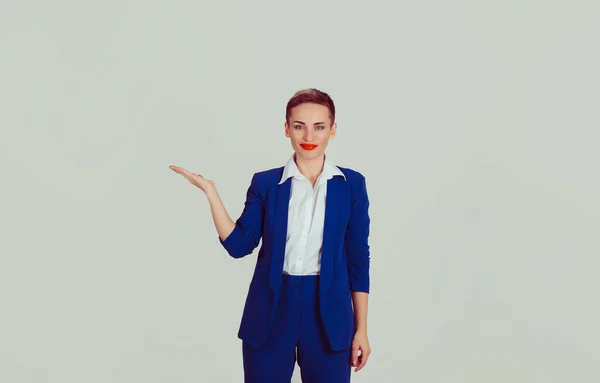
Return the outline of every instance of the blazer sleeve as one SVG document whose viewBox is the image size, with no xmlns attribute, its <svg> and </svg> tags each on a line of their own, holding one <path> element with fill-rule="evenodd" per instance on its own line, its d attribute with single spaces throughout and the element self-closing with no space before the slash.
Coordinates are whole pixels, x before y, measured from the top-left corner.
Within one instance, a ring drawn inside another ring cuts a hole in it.
<svg viewBox="0 0 600 383">
<path fill-rule="evenodd" d="M 354 192 L 354 197 L 352 202 L 350 215 L 344 238 L 350 287 L 352 291 L 359 291 L 369 293 L 370 289 L 370 247 L 368 243 L 368 239 L 370 230 L 370 219 L 368 211 L 369 207 L 369 200 L 366 187 L 366 181 L 363 175 L 358 183 L 358 186 Z"/>
<path fill-rule="evenodd" d="M 235 223 L 234 229 L 225 240 L 221 240 L 220 235 L 218 238 L 220 242 L 232 258 L 241 258 L 251 253 L 257 247 L 262 235 L 264 212 L 263 200 L 259 188 L 259 175 L 255 173 L 246 194 L 246 199 L 243 211 L 241 215 Z"/>
</svg>

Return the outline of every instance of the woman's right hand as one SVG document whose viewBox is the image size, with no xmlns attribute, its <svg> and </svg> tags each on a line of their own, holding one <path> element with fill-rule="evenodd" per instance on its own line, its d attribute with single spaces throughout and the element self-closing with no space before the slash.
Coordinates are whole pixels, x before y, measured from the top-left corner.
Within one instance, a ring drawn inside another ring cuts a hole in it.
<svg viewBox="0 0 600 383">
<path fill-rule="evenodd" d="M 211 190 L 214 189 L 215 185 L 213 181 L 205 178 L 199 174 L 193 173 L 186 170 L 182 168 L 177 166 L 172 165 L 168 167 L 180 175 L 181 175 L 194 185 L 199 188 L 206 193 Z"/>
</svg>

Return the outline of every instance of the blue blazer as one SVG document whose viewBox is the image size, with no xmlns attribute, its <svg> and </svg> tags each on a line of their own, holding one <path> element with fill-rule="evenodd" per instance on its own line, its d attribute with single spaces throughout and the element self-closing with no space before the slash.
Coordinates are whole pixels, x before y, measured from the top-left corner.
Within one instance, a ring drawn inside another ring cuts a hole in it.
<svg viewBox="0 0 600 383">
<path fill-rule="evenodd" d="M 327 181 L 327 190 L 320 272 L 319 297 L 321 316 L 330 345 L 333 350 L 341 350 L 350 346 L 354 335 L 355 327 L 351 291 L 370 292 L 370 248 L 368 242 L 370 220 L 368 212 L 369 205 L 365 177 L 356 171 L 338 166 L 347 178 L 335 176 Z M 265 341 L 277 306 L 282 276 L 286 242 L 289 202 L 292 178 L 279 185 L 284 167 L 254 173 L 246 197 L 243 212 L 236 222 L 233 232 L 224 240 L 218 239 L 231 257 L 240 258 L 252 253 L 262 237 L 262 243 L 244 307 L 238 337 L 257 348 Z"/>
</svg>

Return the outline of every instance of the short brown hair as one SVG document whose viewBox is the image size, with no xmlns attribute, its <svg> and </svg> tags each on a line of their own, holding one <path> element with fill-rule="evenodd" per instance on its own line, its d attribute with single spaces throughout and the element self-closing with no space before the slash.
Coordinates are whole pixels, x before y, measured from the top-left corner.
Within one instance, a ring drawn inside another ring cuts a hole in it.
<svg viewBox="0 0 600 383">
<path fill-rule="evenodd" d="M 286 122 L 288 122 L 291 115 L 292 108 L 304 103 L 312 103 L 319 104 L 325 106 L 329 109 L 329 117 L 331 121 L 331 124 L 333 124 L 335 120 L 335 106 L 333 101 L 330 96 L 326 93 L 314 88 L 309 88 L 307 89 L 299 90 L 291 97 L 287 104 L 286 109 Z"/>
</svg>

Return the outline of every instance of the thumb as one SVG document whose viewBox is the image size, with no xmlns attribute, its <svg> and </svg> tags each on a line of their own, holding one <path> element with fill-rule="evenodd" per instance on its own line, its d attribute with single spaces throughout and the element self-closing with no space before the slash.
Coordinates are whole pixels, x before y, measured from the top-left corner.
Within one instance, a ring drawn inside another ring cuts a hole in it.
<svg viewBox="0 0 600 383">
<path fill-rule="evenodd" d="M 358 363 L 357 358 L 358 360 L 358 351 L 359 347 L 357 345 L 353 345 L 352 348 L 352 364 L 354 367 Z"/>
</svg>

